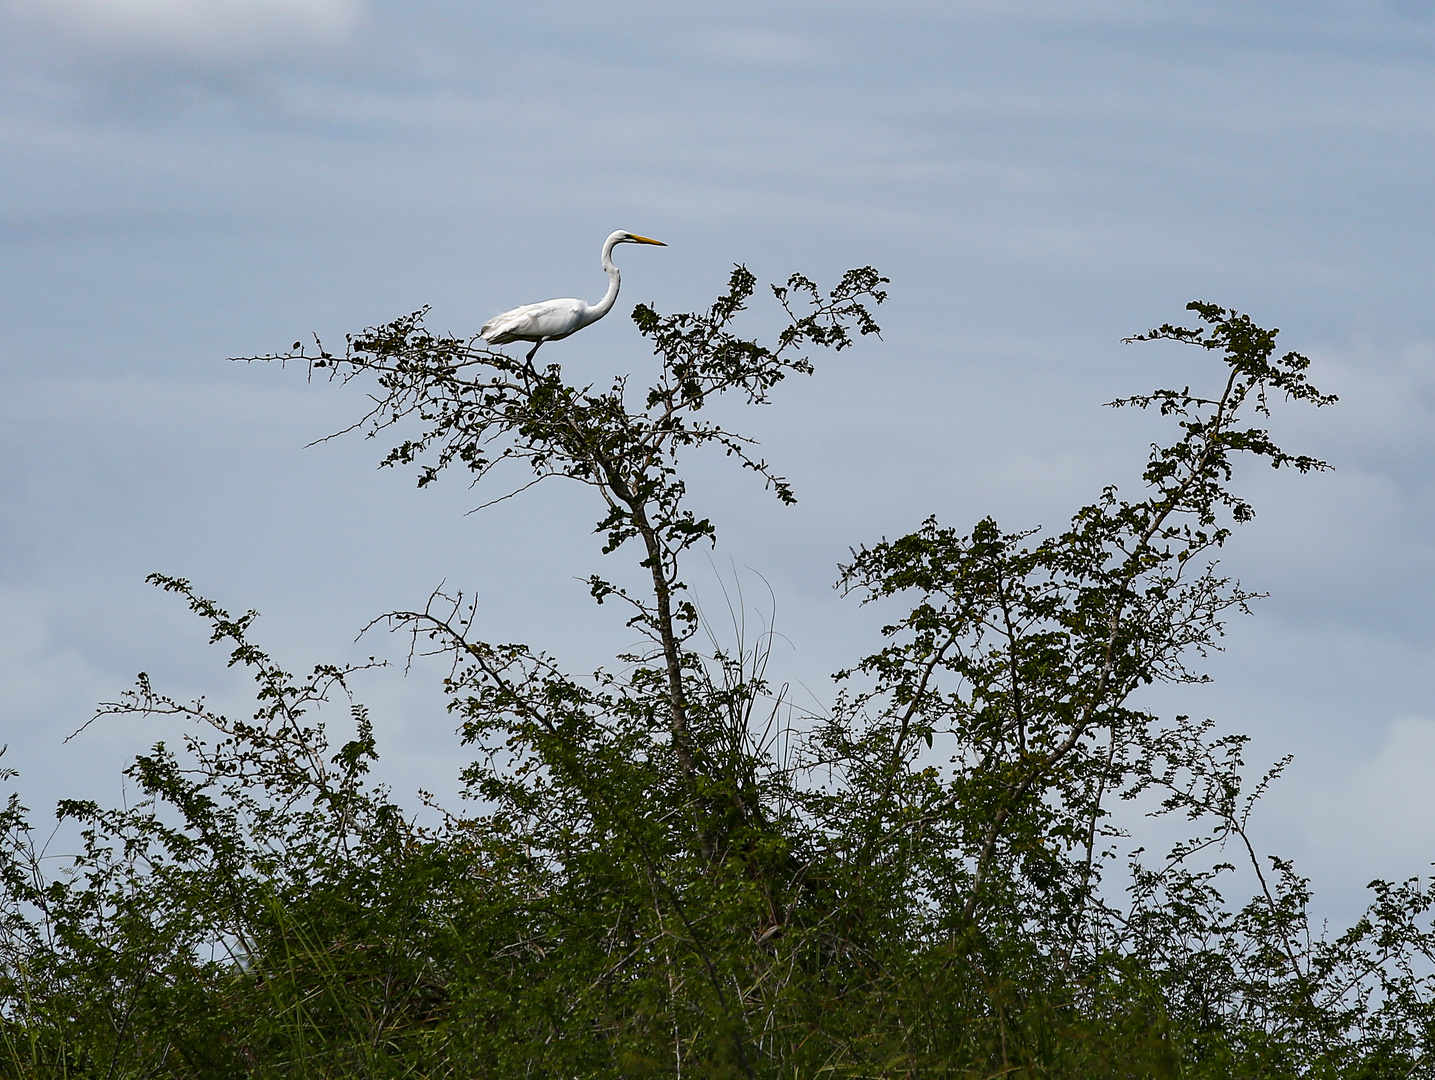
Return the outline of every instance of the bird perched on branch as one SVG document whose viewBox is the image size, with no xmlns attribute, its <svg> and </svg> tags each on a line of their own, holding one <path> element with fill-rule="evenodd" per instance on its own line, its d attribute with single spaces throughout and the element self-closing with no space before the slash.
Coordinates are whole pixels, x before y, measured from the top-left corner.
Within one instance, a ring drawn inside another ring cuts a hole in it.
<svg viewBox="0 0 1435 1080">
<path fill-rule="evenodd" d="M 609 279 L 608 291 L 598 303 L 591 305 L 578 298 L 560 298 L 521 306 L 495 316 L 483 325 L 479 336 L 494 346 L 516 341 L 531 341 L 535 343 L 525 358 L 530 365 L 539 347 L 546 341 L 562 339 L 600 319 L 609 312 L 617 298 L 620 285 L 620 274 L 611 257 L 614 246 L 624 243 L 633 243 L 666 246 L 663 242 L 619 230 L 608 236 L 602 247 L 601 264 Z"/>
</svg>

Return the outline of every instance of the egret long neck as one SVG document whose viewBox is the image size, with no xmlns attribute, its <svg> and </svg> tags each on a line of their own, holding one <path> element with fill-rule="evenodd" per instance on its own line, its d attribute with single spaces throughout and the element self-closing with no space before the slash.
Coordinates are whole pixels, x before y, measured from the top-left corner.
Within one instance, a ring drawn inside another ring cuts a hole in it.
<svg viewBox="0 0 1435 1080">
<path fill-rule="evenodd" d="M 603 245 L 601 260 L 602 267 L 609 277 L 609 286 L 602 299 L 588 309 L 585 324 L 601 318 L 611 310 L 618 296 L 620 285 L 620 275 L 618 269 L 612 260 L 612 252 L 616 242 L 611 239 Z"/>
</svg>

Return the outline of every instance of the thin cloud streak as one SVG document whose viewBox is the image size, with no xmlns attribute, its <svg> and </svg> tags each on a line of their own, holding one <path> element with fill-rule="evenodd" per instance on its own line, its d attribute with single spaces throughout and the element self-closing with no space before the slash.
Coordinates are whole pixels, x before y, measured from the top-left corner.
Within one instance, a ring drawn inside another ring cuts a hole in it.
<svg viewBox="0 0 1435 1080">
<path fill-rule="evenodd" d="M 352 33 L 362 12 L 360 0 L 3 0 L 0 15 L 13 26 L 40 32 L 58 45 L 77 45 L 110 53 L 137 51 L 148 58 L 174 51 L 203 59 L 221 59 L 249 53 L 292 50 L 297 43 L 338 41 Z"/>
</svg>

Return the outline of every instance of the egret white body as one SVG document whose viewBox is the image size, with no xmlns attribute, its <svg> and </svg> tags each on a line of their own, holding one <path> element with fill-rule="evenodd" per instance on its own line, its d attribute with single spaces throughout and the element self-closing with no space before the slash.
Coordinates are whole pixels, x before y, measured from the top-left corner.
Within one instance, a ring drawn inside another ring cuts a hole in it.
<svg viewBox="0 0 1435 1080">
<path fill-rule="evenodd" d="M 492 345 L 506 344 L 514 341 L 531 341 L 535 343 L 526 358 L 531 362 L 538 349 L 545 341 L 562 339 L 600 319 L 610 311 L 617 298 L 620 286 L 620 274 L 612 259 L 612 251 L 617 244 L 632 243 L 666 246 L 663 242 L 619 230 L 608 236 L 602 247 L 601 264 L 609 279 L 609 286 L 603 298 L 593 305 L 576 298 L 560 298 L 521 306 L 495 316 L 486 322 L 480 330 L 480 337 Z"/>
</svg>

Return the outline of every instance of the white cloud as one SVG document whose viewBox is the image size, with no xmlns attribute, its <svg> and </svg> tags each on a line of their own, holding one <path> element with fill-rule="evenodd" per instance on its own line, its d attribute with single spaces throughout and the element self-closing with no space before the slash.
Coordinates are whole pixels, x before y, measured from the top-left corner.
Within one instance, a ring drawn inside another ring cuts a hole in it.
<svg viewBox="0 0 1435 1080">
<path fill-rule="evenodd" d="M 0 11 L 12 22 L 25 24 L 86 45 L 120 49 L 149 48 L 209 56 L 274 49 L 285 51 L 299 44 L 337 40 L 346 36 L 358 18 L 361 0 L 0 0 Z"/>
</svg>

